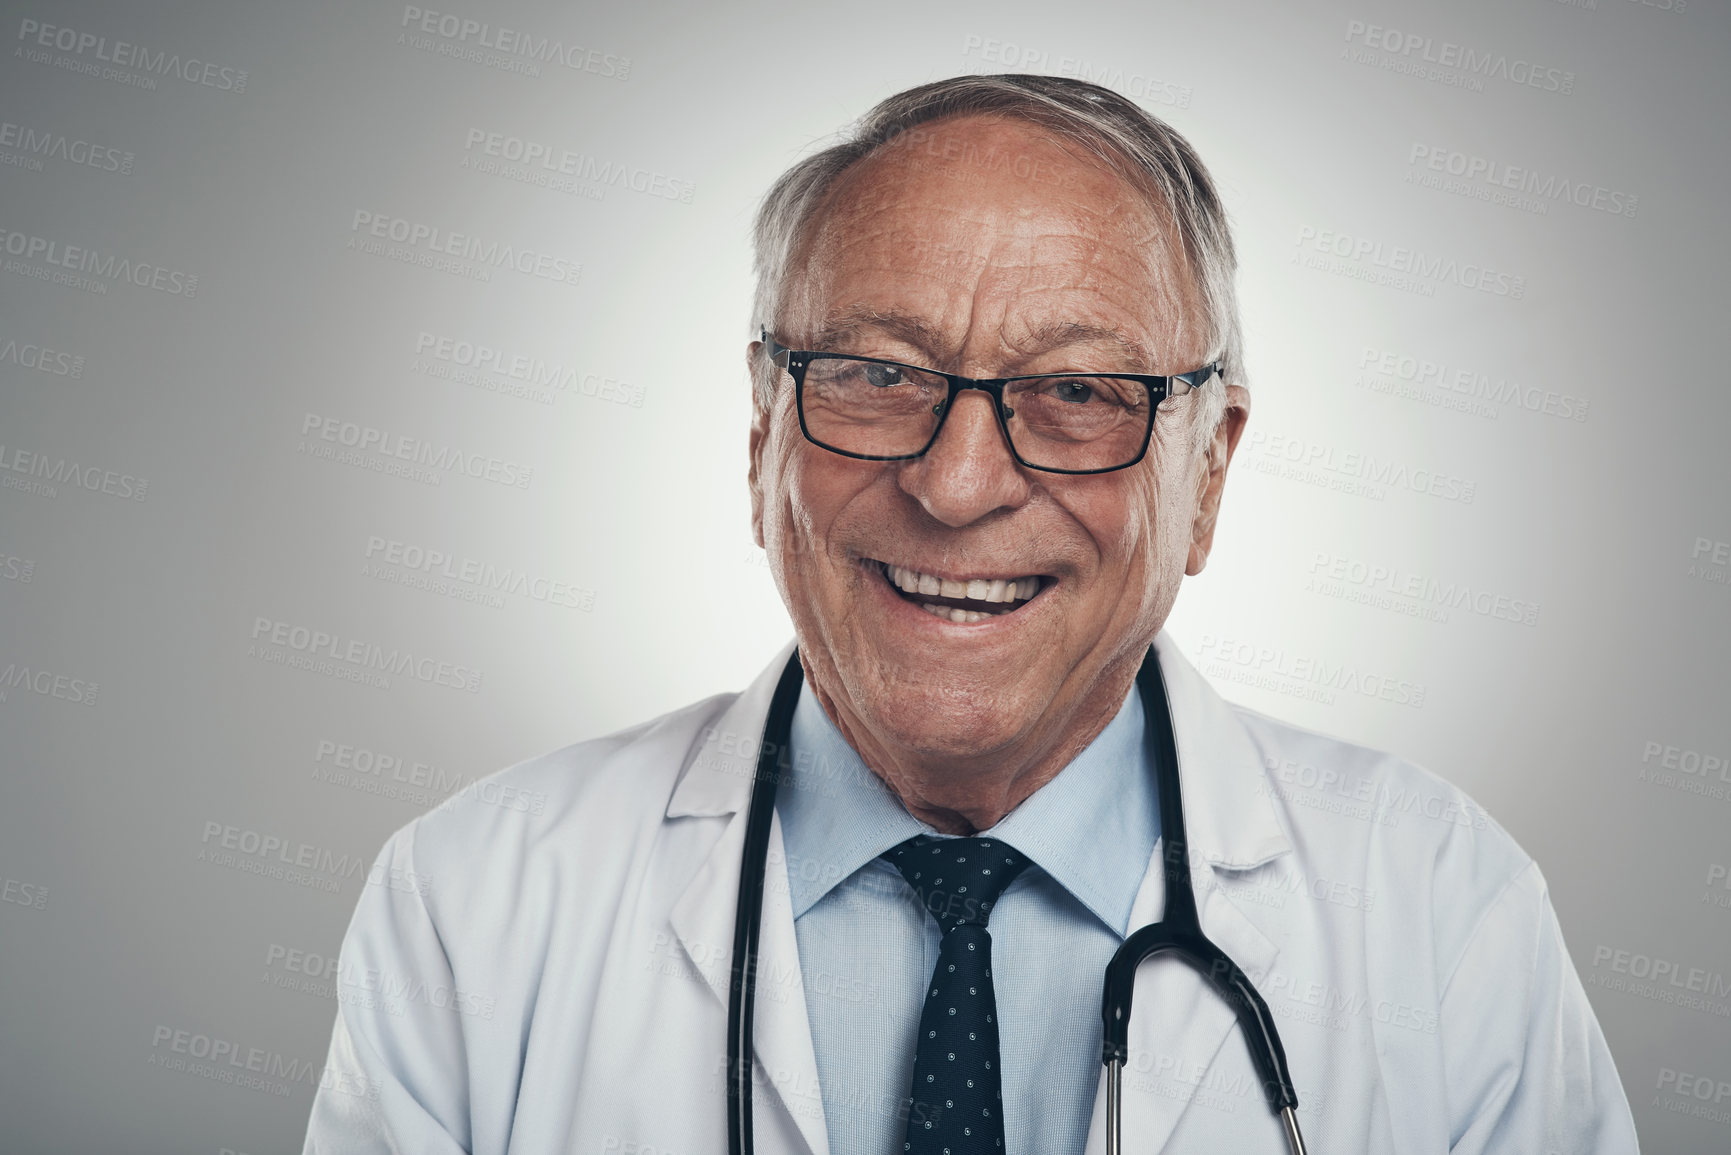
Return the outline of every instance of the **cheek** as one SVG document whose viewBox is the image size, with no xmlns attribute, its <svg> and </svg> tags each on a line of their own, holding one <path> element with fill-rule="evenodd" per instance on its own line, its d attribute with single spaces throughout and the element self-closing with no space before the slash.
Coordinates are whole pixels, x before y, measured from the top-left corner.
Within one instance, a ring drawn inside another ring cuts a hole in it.
<svg viewBox="0 0 1731 1155">
<path fill-rule="evenodd" d="M 1133 567 L 1147 565 L 1150 551 L 1157 547 L 1165 519 L 1162 515 L 1163 485 L 1155 471 L 1138 468 L 1134 477 L 1115 494 L 1113 518 L 1119 526 L 1116 552 Z"/>
<path fill-rule="evenodd" d="M 808 500 L 803 491 L 806 485 L 798 451 L 803 440 L 798 428 L 796 414 L 777 414 L 772 420 L 764 448 L 760 476 L 763 488 L 762 529 L 768 565 L 785 604 L 806 604 L 810 599 L 812 555 L 815 547 L 807 513 Z"/>
<path fill-rule="evenodd" d="M 1149 468 L 1145 471 L 1138 469 L 1135 478 L 1089 505 L 1085 517 L 1096 529 L 1095 537 L 1107 554 L 1106 565 L 1120 567 L 1127 592 L 1138 586 L 1151 596 L 1154 586 L 1161 585 L 1181 571 L 1189 539 L 1189 520 L 1183 497 L 1186 491 L 1183 474 Z"/>
<path fill-rule="evenodd" d="M 791 514 L 804 505 L 801 495 L 804 482 L 800 466 L 800 447 L 803 439 L 798 427 L 798 417 L 790 410 L 781 410 L 772 420 L 765 448 L 763 465 L 765 520 L 765 532 L 779 538 L 791 531 Z"/>
<path fill-rule="evenodd" d="M 765 458 L 764 530 L 767 549 L 779 557 L 791 571 L 809 574 L 825 555 L 829 531 L 857 490 L 857 479 L 831 455 L 807 443 L 799 429 L 797 414 L 790 409 L 774 423 Z"/>
</svg>

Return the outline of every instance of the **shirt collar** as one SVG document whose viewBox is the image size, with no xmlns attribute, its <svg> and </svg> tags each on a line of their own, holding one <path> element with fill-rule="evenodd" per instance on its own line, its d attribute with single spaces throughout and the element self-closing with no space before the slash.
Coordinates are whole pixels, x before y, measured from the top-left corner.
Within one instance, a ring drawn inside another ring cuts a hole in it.
<svg viewBox="0 0 1731 1155">
<path fill-rule="evenodd" d="M 791 771 L 777 797 L 794 918 L 798 919 L 838 884 L 888 849 L 913 836 L 933 831 L 911 815 L 846 741 L 807 686 L 802 685 L 789 737 Z"/>
<path fill-rule="evenodd" d="M 1144 711 L 1134 685 L 1113 720 L 1071 763 L 985 834 L 1007 841 L 1025 854 L 1117 934 L 1127 935 L 1131 910 L 1156 845 L 1159 829 L 1157 794 L 1144 740 Z M 796 920 L 845 879 L 885 851 L 916 834 L 935 832 L 910 814 L 848 744 L 807 687 L 802 688 L 790 731 L 791 774 L 777 801 L 787 855 L 793 914 Z"/>
</svg>

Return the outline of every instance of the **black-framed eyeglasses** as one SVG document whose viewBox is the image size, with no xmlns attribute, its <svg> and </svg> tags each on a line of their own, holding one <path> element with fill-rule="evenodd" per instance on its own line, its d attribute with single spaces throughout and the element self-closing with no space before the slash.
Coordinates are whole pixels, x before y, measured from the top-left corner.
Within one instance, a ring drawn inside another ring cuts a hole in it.
<svg viewBox="0 0 1731 1155">
<path fill-rule="evenodd" d="M 1069 373 L 976 379 L 884 359 L 787 348 L 765 331 L 761 334 L 771 360 L 794 378 L 798 416 L 804 437 L 820 447 L 854 459 L 884 461 L 918 458 L 931 449 L 962 390 L 979 389 L 991 397 L 996 418 L 1016 463 L 1033 470 L 1065 474 L 1107 473 L 1138 464 L 1146 454 L 1159 405 L 1201 386 L 1218 373 L 1218 361 L 1179 375 Z"/>
</svg>

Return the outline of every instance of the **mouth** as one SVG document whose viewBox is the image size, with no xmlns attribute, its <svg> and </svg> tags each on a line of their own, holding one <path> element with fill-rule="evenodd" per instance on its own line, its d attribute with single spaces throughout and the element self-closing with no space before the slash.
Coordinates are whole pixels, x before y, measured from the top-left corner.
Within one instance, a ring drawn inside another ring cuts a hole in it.
<svg viewBox="0 0 1731 1155">
<path fill-rule="evenodd" d="M 943 620 L 957 624 L 973 624 L 1011 614 L 1022 608 L 1055 580 L 1043 575 L 1009 575 L 986 577 L 949 578 L 873 559 L 862 559 L 865 568 L 880 575 L 892 591 L 902 599 Z"/>
</svg>

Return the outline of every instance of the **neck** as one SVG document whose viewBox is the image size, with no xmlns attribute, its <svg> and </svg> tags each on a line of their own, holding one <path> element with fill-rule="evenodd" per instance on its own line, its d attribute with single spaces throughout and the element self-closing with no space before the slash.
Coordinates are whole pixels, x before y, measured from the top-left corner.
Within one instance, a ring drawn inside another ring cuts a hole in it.
<svg viewBox="0 0 1731 1155">
<path fill-rule="evenodd" d="M 1008 746 L 975 755 L 942 757 L 897 743 L 879 727 L 870 726 L 839 696 L 831 693 L 806 670 L 807 681 L 831 721 L 854 750 L 914 817 L 944 834 L 971 835 L 993 827 L 1022 802 L 1053 779 L 1103 731 L 1120 709 L 1136 676 L 1135 663 L 1125 669 L 1105 671 L 1070 707 L 1060 710 L 1056 704 L 1031 732 Z"/>
</svg>

